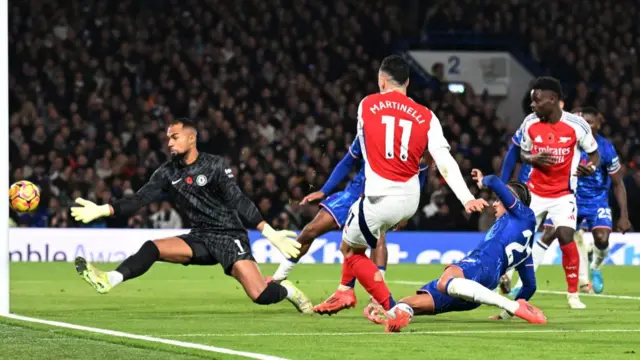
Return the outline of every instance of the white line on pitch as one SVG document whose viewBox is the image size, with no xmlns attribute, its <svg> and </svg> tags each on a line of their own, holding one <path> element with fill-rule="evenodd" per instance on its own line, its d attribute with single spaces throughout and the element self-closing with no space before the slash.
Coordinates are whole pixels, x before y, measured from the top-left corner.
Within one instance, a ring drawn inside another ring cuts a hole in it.
<svg viewBox="0 0 640 360">
<path fill-rule="evenodd" d="M 70 329 L 96 333 L 118 337 L 164 344 L 187 348 L 195 349 L 223 354 L 239 356 L 259 360 L 285 360 L 287 359 L 263 354 L 240 351 L 199 344 L 159 338 L 146 335 L 139 335 L 104 329 L 90 327 L 55 321 L 33 318 L 14 314 L 2 315 L 8 318 L 22 321 L 42 324 Z"/>
<path fill-rule="evenodd" d="M 604 298 L 626 300 L 640 300 L 640 296 L 615 295 L 609 294 L 594 294 L 580 293 L 580 296 L 584 296 L 600 298 Z M 391 280 L 386 283 L 393 284 L 405 285 L 418 286 L 422 286 L 426 284 L 426 282 L 410 281 L 404 281 L 400 280 L 396 281 Z M 568 292 L 545 290 L 538 290 L 535 292 L 542 294 L 562 295 L 566 295 Z M 339 283 L 337 280 L 313 280 L 319 282 L 328 282 Z"/>
<path fill-rule="evenodd" d="M 640 333 L 640 329 L 588 329 L 566 330 L 559 329 L 521 330 L 506 329 L 504 330 L 450 330 L 418 331 L 397 333 L 394 335 L 443 335 L 486 334 L 520 334 L 571 333 Z M 301 337 L 314 336 L 342 336 L 375 335 L 389 335 L 383 331 L 375 332 L 330 332 L 324 333 L 320 332 L 298 333 L 226 333 L 204 333 L 182 334 L 172 334 L 159 335 L 166 337 L 257 337 L 280 336 L 297 336 Z"/>
</svg>

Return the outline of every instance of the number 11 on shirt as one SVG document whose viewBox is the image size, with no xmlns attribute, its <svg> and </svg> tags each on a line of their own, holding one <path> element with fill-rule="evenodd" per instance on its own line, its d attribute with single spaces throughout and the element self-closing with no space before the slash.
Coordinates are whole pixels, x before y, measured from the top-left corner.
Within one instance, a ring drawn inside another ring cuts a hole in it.
<svg viewBox="0 0 640 360">
<path fill-rule="evenodd" d="M 392 116 L 384 115 L 380 118 L 385 127 L 385 157 L 388 159 L 393 159 L 395 155 L 394 150 L 395 131 L 396 123 L 396 118 Z M 408 149 L 411 130 L 413 124 L 412 121 L 400 119 L 397 123 L 402 130 L 400 145 L 400 159 L 403 161 L 407 161 L 408 157 Z"/>
</svg>

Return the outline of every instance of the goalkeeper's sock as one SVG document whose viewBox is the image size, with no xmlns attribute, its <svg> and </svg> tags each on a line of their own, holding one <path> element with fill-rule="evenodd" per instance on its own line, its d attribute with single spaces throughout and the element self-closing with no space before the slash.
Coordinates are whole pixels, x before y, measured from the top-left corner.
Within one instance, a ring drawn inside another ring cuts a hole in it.
<svg viewBox="0 0 640 360">
<path fill-rule="evenodd" d="M 120 272 L 116 271 L 110 271 L 106 274 L 110 285 L 113 287 L 119 284 L 124 280 L 123 276 Z"/>
<path fill-rule="evenodd" d="M 446 287 L 447 294 L 467 300 L 483 304 L 496 306 L 515 314 L 519 307 L 519 303 L 502 296 L 478 283 L 472 280 L 461 278 L 453 278 L 448 283 Z"/>
<path fill-rule="evenodd" d="M 149 270 L 153 263 L 159 260 L 159 250 L 153 241 L 146 241 L 142 246 L 137 253 L 124 260 L 116 269 L 123 277 L 122 281 L 126 281 L 137 277 L 143 274 Z"/>
<path fill-rule="evenodd" d="M 288 276 L 290 272 L 295 266 L 297 264 L 297 260 L 291 260 L 285 259 L 284 261 L 280 263 L 276 271 L 273 276 L 273 280 L 280 281 L 287 279 Z"/>
<path fill-rule="evenodd" d="M 345 259 L 345 263 L 350 267 L 351 271 L 369 294 L 386 310 L 388 310 L 393 307 L 395 303 L 388 288 L 385 283 L 381 273 L 371 259 L 364 254 L 355 254 Z"/>
<path fill-rule="evenodd" d="M 589 279 L 588 260 L 588 256 L 583 238 L 583 234 L 582 230 L 579 230 L 574 233 L 574 240 L 577 246 L 579 257 L 580 264 L 579 265 L 579 285 L 588 285 L 590 281 Z"/>
<path fill-rule="evenodd" d="M 579 267 L 580 257 L 576 243 L 572 240 L 570 243 L 560 246 L 562 253 L 562 264 L 565 272 L 566 280 L 568 287 L 568 293 L 571 294 L 577 293 L 579 280 Z"/>
<path fill-rule="evenodd" d="M 600 270 L 601 267 L 609 252 L 609 243 L 607 242 L 603 249 L 599 247 L 603 246 L 597 243 L 596 243 L 594 247 L 593 254 L 594 252 L 593 262 L 591 266 L 592 269 L 596 270 Z"/>
<path fill-rule="evenodd" d="M 289 289 L 285 286 L 273 282 L 269 282 L 264 289 L 254 301 L 256 303 L 262 305 L 267 305 L 277 303 L 287 298 L 293 298 L 295 295 L 295 289 Z"/>
</svg>

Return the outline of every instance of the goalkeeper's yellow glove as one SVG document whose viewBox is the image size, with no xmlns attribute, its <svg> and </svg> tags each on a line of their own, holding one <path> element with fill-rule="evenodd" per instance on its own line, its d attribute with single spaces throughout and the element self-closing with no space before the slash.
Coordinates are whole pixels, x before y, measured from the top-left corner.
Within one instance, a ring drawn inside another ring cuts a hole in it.
<svg viewBox="0 0 640 360">
<path fill-rule="evenodd" d="M 81 205 L 81 207 L 71 207 L 71 215 L 76 221 L 84 223 L 88 223 L 98 218 L 110 216 L 111 212 L 109 204 L 101 205 L 99 206 L 92 202 L 78 197 L 75 201 L 76 204 Z"/>
<path fill-rule="evenodd" d="M 301 244 L 296 241 L 297 235 L 295 232 L 288 230 L 275 231 L 269 224 L 265 224 L 262 231 L 262 235 L 266 237 L 274 246 L 278 248 L 287 259 L 295 258 L 299 257 Z"/>
</svg>

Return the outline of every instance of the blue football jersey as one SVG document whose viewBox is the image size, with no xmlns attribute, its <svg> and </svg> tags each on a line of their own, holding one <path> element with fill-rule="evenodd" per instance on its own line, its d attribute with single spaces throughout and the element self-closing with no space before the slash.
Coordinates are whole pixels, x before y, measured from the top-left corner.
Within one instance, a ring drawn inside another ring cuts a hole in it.
<svg viewBox="0 0 640 360">
<path fill-rule="evenodd" d="M 347 185 L 344 191 L 346 191 L 354 195 L 359 196 L 364 193 L 365 176 L 364 173 L 364 160 L 362 156 L 362 152 L 359 140 L 356 138 L 353 142 L 349 149 L 349 153 L 356 159 L 362 159 L 361 164 L 360 170 L 356 175 Z"/>
<path fill-rule="evenodd" d="M 536 219 L 533 211 L 518 200 L 516 200 L 508 209 L 507 213 L 498 219 L 486 234 L 484 242 L 480 244 L 478 250 L 482 252 L 485 248 L 489 251 L 495 251 L 496 247 L 490 244 L 494 242 L 499 242 L 504 250 L 504 254 L 489 254 L 492 256 L 506 256 L 506 260 L 503 266 L 502 275 L 509 269 L 516 267 L 525 261 L 531 254 L 533 243 L 533 238 L 535 233 Z"/>
<path fill-rule="evenodd" d="M 604 203 L 608 202 L 609 192 L 611 184 L 611 180 L 609 175 L 615 173 L 620 170 L 620 164 L 618 156 L 614 147 L 607 139 L 599 135 L 596 135 L 596 140 L 600 154 L 600 165 L 591 176 L 578 177 L 578 185 L 576 195 L 578 203 Z M 582 150 L 580 163 L 584 165 L 588 162 L 588 154 Z"/>
<path fill-rule="evenodd" d="M 519 182 L 526 183 L 528 182 L 533 167 L 529 164 L 522 162 L 519 170 L 517 179 Z M 520 128 L 515 133 L 512 138 L 513 143 L 519 147 L 521 146 L 522 136 L 523 138 L 522 129 Z"/>
</svg>

